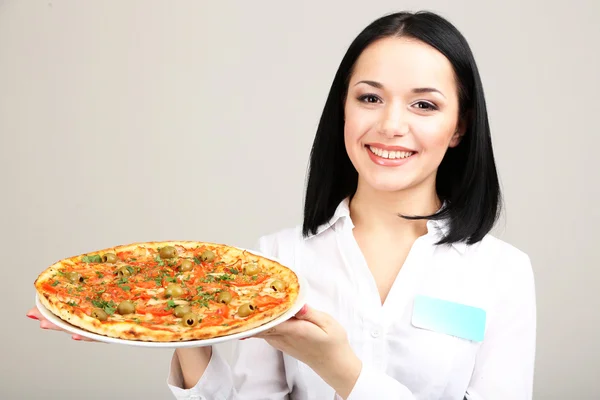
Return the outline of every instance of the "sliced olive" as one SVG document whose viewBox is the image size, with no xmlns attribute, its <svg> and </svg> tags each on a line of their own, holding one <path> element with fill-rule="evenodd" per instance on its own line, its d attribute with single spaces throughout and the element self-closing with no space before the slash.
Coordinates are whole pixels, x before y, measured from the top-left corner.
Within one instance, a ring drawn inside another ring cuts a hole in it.
<svg viewBox="0 0 600 400">
<path fill-rule="evenodd" d="M 196 314 L 189 312 L 191 313 L 186 313 L 182 318 L 182 325 L 186 326 L 187 327 L 192 327 L 198 324 L 198 317 Z"/>
<path fill-rule="evenodd" d="M 162 247 L 159 251 L 159 256 L 163 259 L 168 259 L 176 257 L 177 253 L 177 251 L 175 247 L 171 246 L 164 246 L 166 247 Z"/>
<path fill-rule="evenodd" d="M 117 260 L 117 256 L 113 253 L 107 253 L 103 255 L 102 256 L 102 262 L 104 263 L 108 262 L 109 263 L 115 263 Z"/>
<path fill-rule="evenodd" d="M 94 308 L 91 312 L 91 316 L 101 321 L 106 321 L 108 318 L 108 314 L 102 309 L 98 308 Z"/>
<path fill-rule="evenodd" d="M 211 262 L 214 260 L 215 256 L 215 254 L 210 250 L 206 250 L 202 252 L 200 256 L 200 260 L 204 262 Z"/>
<path fill-rule="evenodd" d="M 193 262 L 187 259 L 184 259 L 181 263 L 179 267 L 180 271 L 185 272 L 187 271 L 191 271 L 193 268 Z"/>
<path fill-rule="evenodd" d="M 130 276 L 131 274 L 130 270 L 129 270 L 124 266 L 119 268 L 116 271 L 116 275 L 121 278 Z"/>
<path fill-rule="evenodd" d="M 173 283 L 171 283 L 166 287 L 165 291 L 165 295 L 168 297 L 181 297 L 183 294 L 183 288 L 177 284 Z"/>
<path fill-rule="evenodd" d="M 174 315 L 179 318 L 180 318 L 187 314 L 191 312 L 191 309 L 189 305 L 178 305 L 174 310 Z"/>
<path fill-rule="evenodd" d="M 279 280 L 276 280 L 271 283 L 270 287 L 276 291 L 280 292 L 284 290 L 286 286 L 285 283 Z"/>
<path fill-rule="evenodd" d="M 259 269 L 258 265 L 254 263 L 250 263 L 244 267 L 244 274 L 251 276 L 254 275 L 258 274 L 259 270 Z"/>
<path fill-rule="evenodd" d="M 76 272 L 70 272 L 66 274 L 70 282 L 75 283 L 81 283 L 85 280 L 84 279 L 80 273 Z"/>
<path fill-rule="evenodd" d="M 255 308 L 252 304 L 248 303 L 245 303 L 239 307 L 237 314 L 241 317 L 245 317 L 251 314 L 255 309 Z"/>
<path fill-rule="evenodd" d="M 232 298 L 232 296 L 230 292 L 228 291 L 220 291 L 217 297 L 217 302 L 220 303 L 229 304 Z"/>
<path fill-rule="evenodd" d="M 135 306 L 132 301 L 127 300 L 125 300 L 120 303 L 119 304 L 117 308 L 117 312 L 122 315 L 131 314 L 135 312 Z"/>
</svg>

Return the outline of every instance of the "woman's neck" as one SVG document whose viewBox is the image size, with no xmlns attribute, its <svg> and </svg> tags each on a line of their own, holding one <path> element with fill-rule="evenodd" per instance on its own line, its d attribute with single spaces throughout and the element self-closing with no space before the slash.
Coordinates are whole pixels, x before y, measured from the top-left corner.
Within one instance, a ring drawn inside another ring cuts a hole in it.
<svg viewBox="0 0 600 400">
<path fill-rule="evenodd" d="M 354 226 L 363 232 L 404 237 L 408 236 L 418 237 L 427 233 L 426 220 L 409 220 L 398 216 L 429 215 L 434 213 L 442 206 L 434 188 L 417 187 L 398 192 L 387 192 L 377 191 L 359 181 L 357 190 L 350 202 L 350 213 Z"/>
</svg>

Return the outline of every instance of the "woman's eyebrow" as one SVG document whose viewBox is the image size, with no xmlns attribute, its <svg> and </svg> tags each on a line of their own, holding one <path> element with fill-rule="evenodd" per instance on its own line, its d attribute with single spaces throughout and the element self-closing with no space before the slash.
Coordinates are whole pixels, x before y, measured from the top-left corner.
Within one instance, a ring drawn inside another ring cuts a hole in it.
<svg viewBox="0 0 600 400">
<path fill-rule="evenodd" d="M 413 94 L 414 93 L 428 93 L 435 92 L 440 94 L 441 95 L 445 98 L 446 96 L 439 90 L 435 88 L 429 87 L 422 87 L 420 88 L 416 88 L 412 89 Z M 355 86 L 362 83 L 374 87 L 378 89 L 383 89 L 384 85 L 379 82 L 370 80 L 362 80 L 353 85 Z"/>
</svg>

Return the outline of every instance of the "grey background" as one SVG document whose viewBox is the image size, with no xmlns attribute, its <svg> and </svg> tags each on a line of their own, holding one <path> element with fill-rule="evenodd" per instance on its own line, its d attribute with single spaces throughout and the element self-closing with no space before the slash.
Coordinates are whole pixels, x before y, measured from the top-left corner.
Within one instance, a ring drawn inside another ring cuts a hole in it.
<svg viewBox="0 0 600 400">
<path fill-rule="evenodd" d="M 535 399 L 598 398 L 600 361 L 598 283 L 599 169 L 594 159 L 599 147 L 600 54 L 599 1 L 451 1 L 171 2 L 161 1 L 0 1 L 0 97 L 1 251 L 3 261 L 0 399 L 110 398 L 163 399 L 171 397 L 165 383 L 171 351 L 75 342 L 63 333 L 43 331 L 24 315 L 34 301 L 33 281 L 44 268 L 61 258 L 104 247 L 137 241 L 171 239 L 210 240 L 250 247 L 260 235 L 300 223 L 306 164 L 313 136 L 333 75 L 349 43 L 364 26 L 384 13 L 400 10 L 432 9 L 451 19 L 468 38 L 478 61 L 488 101 L 495 148 L 507 209 L 495 233 L 531 255 L 537 283 L 539 320 Z"/>
</svg>

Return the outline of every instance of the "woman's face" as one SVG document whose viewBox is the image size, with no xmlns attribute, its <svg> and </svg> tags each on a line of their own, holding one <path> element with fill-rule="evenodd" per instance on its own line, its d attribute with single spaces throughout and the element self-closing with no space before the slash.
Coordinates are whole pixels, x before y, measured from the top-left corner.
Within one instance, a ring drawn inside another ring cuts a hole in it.
<svg viewBox="0 0 600 400">
<path fill-rule="evenodd" d="M 435 187 L 436 171 L 448 148 L 456 146 L 460 138 L 458 119 L 459 104 L 455 78 L 451 64 L 441 53 L 423 42 L 407 38 L 386 38 L 375 42 L 365 49 L 357 61 L 349 83 L 345 107 L 345 146 L 350 159 L 359 174 L 359 186 L 366 184 L 373 189 L 381 191 L 400 191 L 423 185 Z"/>
</svg>

